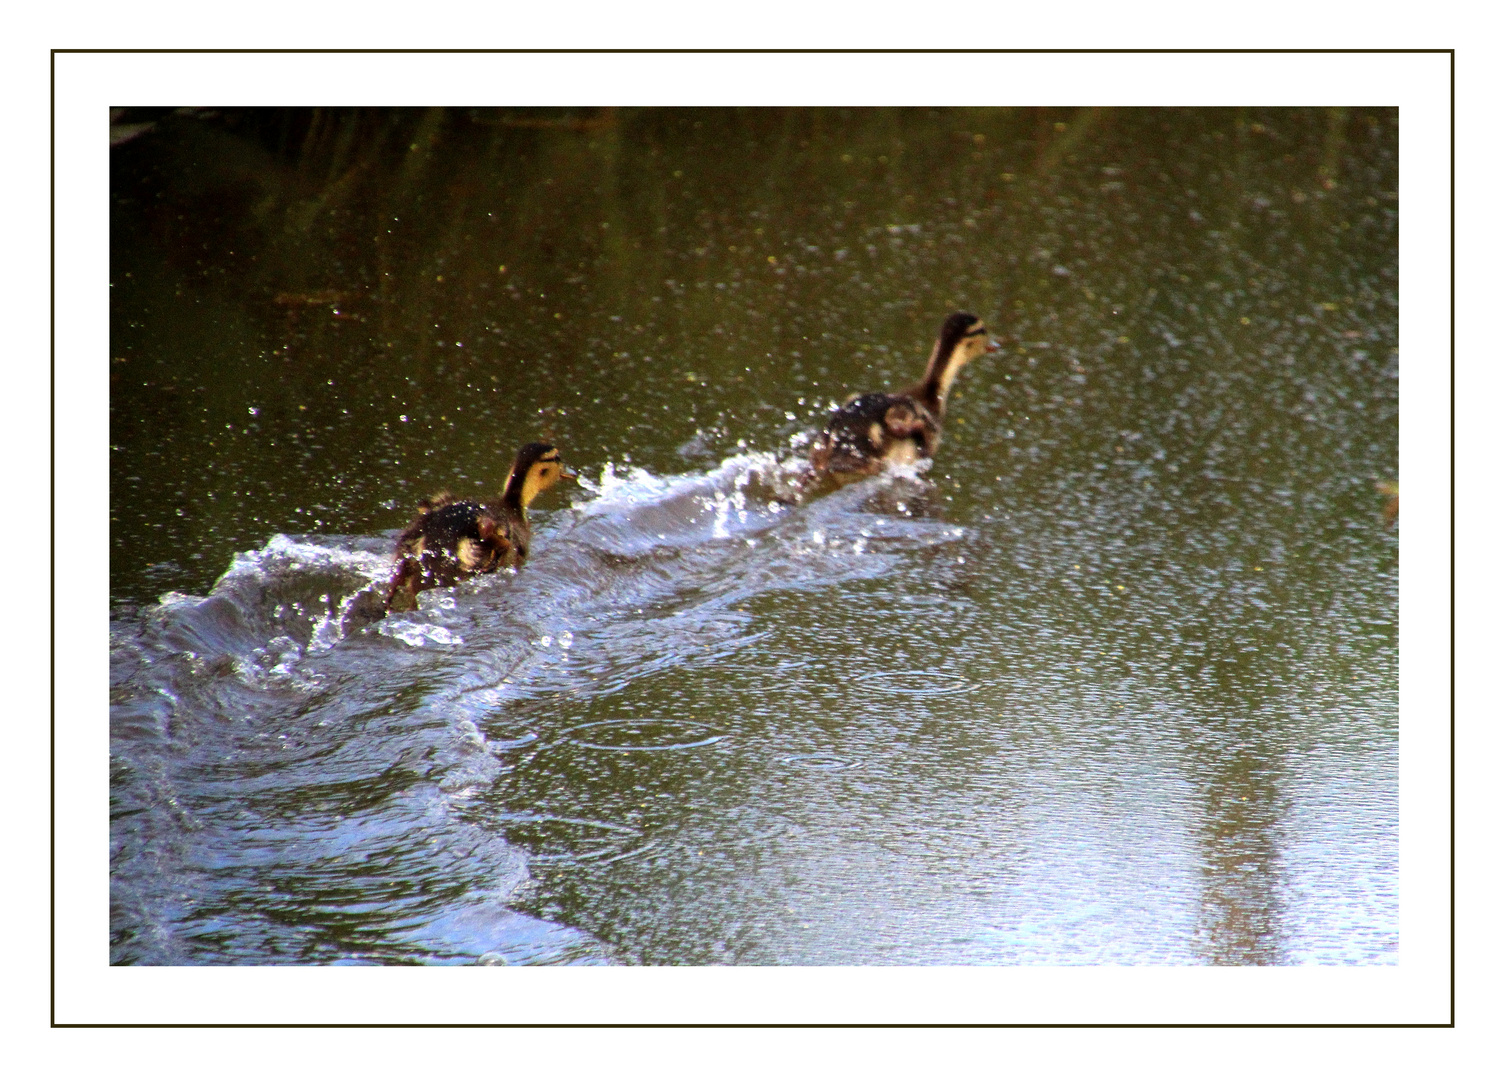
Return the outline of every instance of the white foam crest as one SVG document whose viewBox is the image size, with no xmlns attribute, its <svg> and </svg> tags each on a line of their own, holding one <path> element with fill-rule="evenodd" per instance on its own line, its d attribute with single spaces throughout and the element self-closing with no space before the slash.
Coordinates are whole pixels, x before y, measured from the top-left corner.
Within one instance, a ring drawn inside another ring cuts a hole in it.
<svg viewBox="0 0 1502 1080">
<path fill-rule="evenodd" d="M 618 472 L 613 462 L 605 463 L 598 483 L 581 476 L 578 483 L 593 497 L 573 508 L 584 517 L 593 517 L 662 502 L 697 493 L 696 489 L 709 488 L 727 497 L 733 492 L 742 492 L 747 484 L 759 476 L 770 482 L 786 473 L 787 468 L 774 453 L 759 451 L 733 455 L 711 470 L 658 477 L 640 466 L 627 466 L 623 472 Z"/>
<path fill-rule="evenodd" d="M 346 638 L 344 622 L 357 600 L 359 594 L 351 594 L 333 611 L 328 614 L 319 616 L 314 622 L 306 649 L 308 653 L 323 652 L 333 648 Z"/>
<path fill-rule="evenodd" d="M 244 576 L 263 576 L 274 560 L 285 560 L 290 569 L 337 569 L 350 571 L 369 578 L 373 582 L 390 575 L 391 557 L 372 552 L 331 546 L 275 533 L 261 549 L 237 553 L 221 580 Z"/>
<path fill-rule="evenodd" d="M 410 646 L 420 648 L 432 645 L 442 645 L 446 646 L 463 644 L 463 638 L 458 634 L 442 626 L 395 619 L 389 619 L 375 625 L 377 630 L 382 635 L 395 638 Z"/>
</svg>

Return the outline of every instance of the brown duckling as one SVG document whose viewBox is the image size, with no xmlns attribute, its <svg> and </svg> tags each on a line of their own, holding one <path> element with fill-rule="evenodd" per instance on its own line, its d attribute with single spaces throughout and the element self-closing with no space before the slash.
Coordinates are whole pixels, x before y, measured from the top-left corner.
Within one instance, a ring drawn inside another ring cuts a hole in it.
<svg viewBox="0 0 1502 1080">
<path fill-rule="evenodd" d="M 852 397 L 831 415 L 809 458 L 816 472 L 844 481 L 879 472 L 889 464 L 905 464 L 932 457 L 939 441 L 946 400 L 953 380 L 963 366 L 976 357 L 999 348 L 978 316 L 957 311 L 946 318 L 931 352 L 923 380 L 908 389 L 892 393 L 868 393 Z"/>
<path fill-rule="evenodd" d="M 398 538 L 395 555 L 397 563 L 386 597 L 386 610 L 403 611 L 415 609 L 418 591 L 449 585 L 508 566 L 519 567 L 526 559 L 532 534 L 526 510 L 535 497 L 561 479 L 577 477 L 562 462 L 555 446 L 535 441 L 520 448 L 498 499 L 485 503 L 457 500 L 446 492 L 419 501 L 417 515 Z"/>
<path fill-rule="evenodd" d="M 1390 527 L 1397 521 L 1399 514 L 1399 481 L 1376 482 L 1375 488 L 1378 493 L 1387 497 L 1387 501 L 1383 509 L 1384 522 Z"/>
</svg>

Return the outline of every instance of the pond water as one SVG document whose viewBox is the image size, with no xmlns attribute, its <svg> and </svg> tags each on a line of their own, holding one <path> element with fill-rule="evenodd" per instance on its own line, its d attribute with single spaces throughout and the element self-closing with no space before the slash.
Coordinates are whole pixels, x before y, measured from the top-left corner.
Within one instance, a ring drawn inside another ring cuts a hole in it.
<svg viewBox="0 0 1502 1080">
<path fill-rule="evenodd" d="M 1394 964 L 1397 959 L 1397 532 L 1374 485 L 1397 478 L 1397 110 L 430 110 L 125 111 L 111 159 L 111 961 L 121 964 L 331 963 L 920 964 Z M 358 599 L 390 576 L 392 541 L 423 494 L 493 494 L 521 443 L 551 439 L 582 476 L 537 501 L 532 559 L 524 568 L 421 594 L 420 610 L 366 622 Z M 1008 343 L 960 374 L 935 463 L 799 501 L 784 497 L 811 434 L 846 395 L 916 380 L 943 316 L 974 310 Z"/>
</svg>

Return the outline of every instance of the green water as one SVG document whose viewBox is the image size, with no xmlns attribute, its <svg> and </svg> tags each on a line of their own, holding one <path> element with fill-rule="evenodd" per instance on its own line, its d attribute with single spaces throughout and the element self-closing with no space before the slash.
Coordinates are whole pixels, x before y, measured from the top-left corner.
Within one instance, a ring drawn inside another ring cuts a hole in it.
<svg viewBox="0 0 1502 1080">
<path fill-rule="evenodd" d="M 497 952 L 461 913 L 488 903 L 580 936 L 552 954 L 529 938 L 517 956 L 644 963 L 1393 963 L 1397 947 L 1397 540 L 1373 483 L 1397 476 L 1396 110 L 453 110 L 136 113 L 156 126 L 112 151 L 111 563 L 117 763 L 114 955 L 118 963 L 461 959 Z M 517 577 L 426 598 L 424 613 L 316 650 L 302 632 L 254 629 L 275 604 L 337 603 L 349 580 L 298 578 L 265 545 L 279 532 L 372 566 L 422 494 L 494 492 L 518 444 L 550 438 L 587 482 L 543 501 L 534 562 Z M 959 376 L 938 458 L 924 481 L 878 481 L 789 509 L 742 490 L 745 454 L 787 458 L 848 393 L 910 384 L 945 313 L 971 309 L 1011 343 Z M 260 823 L 237 818 L 250 784 L 274 821 L 318 791 L 342 808 L 275 857 L 244 854 Z M 304 871 L 346 856 L 309 838 L 364 829 L 393 839 L 369 884 L 347 895 Z M 231 717 L 307 748 L 283 776 L 256 747 L 215 733 Z M 207 596 L 238 551 L 254 567 L 190 617 L 154 604 L 165 591 Z M 165 866 L 155 856 L 176 827 L 164 790 L 212 824 Z M 485 837 L 472 856 L 434 858 L 414 836 Z M 395 931 L 412 903 L 444 928 L 415 941 Z M 621 732 L 671 749 L 605 749 L 579 731 Z M 451 884 L 495 878 L 495 861 L 522 866 L 498 895 Z M 280 900 L 273 933 L 254 899 L 269 880 Z M 163 875 L 199 901 L 166 904 L 151 881 Z M 243 671 L 291 673 L 270 690 Z M 485 769 L 459 753 L 479 738 Z"/>
</svg>

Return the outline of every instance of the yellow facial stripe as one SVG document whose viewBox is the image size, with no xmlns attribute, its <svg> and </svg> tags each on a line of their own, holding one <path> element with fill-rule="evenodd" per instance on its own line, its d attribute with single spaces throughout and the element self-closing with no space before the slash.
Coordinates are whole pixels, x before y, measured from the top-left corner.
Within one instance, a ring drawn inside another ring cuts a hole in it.
<svg viewBox="0 0 1502 1080">
<path fill-rule="evenodd" d="M 529 470 L 524 482 L 521 497 L 522 506 L 526 507 L 541 491 L 552 485 L 556 478 L 558 467 L 557 458 L 539 458 Z"/>
</svg>

